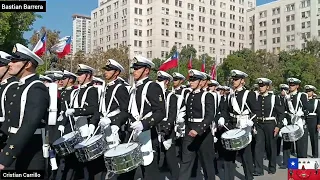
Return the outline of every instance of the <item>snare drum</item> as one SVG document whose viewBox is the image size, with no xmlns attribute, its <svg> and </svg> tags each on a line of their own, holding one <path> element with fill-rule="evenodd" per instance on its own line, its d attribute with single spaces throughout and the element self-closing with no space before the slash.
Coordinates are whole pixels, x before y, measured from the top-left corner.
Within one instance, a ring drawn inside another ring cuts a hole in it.
<svg viewBox="0 0 320 180">
<path fill-rule="evenodd" d="M 100 135 L 96 135 L 87 140 L 85 140 L 75 146 L 75 154 L 79 162 L 87 162 L 95 159 L 102 155 L 106 150 L 107 148 L 107 144 L 105 140 L 104 139 L 102 134 L 98 134 Z"/>
<path fill-rule="evenodd" d="M 135 169 L 141 165 L 143 161 L 142 154 L 140 148 L 141 148 L 139 144 L 137 143 L 129 143 L 129 145 L 128 146 L 126 142 L 125 144 L 121 144 L 115 147 L 110 149 L 104 153 L 104 157 L 106 168 L 111 172 L 116 174 L 120 174 L 128 172 Z"/>
<path fill-rule="evenodd" d="M 248 137 L 250 136 L 250 133 L 245 131 L 246 130 L 238 129 L 233 129 L 223 133 L 221 137 L 222 145 L 223 145 L 225 149 L 229 150 L 234 151 L 240 150 L 244 148 L 248 145 L 249 145 L 252 139 L 252 138 Z"/>
<path fill-rule="evenodd" d="M 303 129 L 299 128 L 301 127 L 297 125 L 288 125 L 280 129 L 282 135 L 283 141 L 289 142 L 293 142 L 298 140 L 302 137 L 304 133 Z"/>
<path fill-rule="evenodd" d="M 74 146 L 83 140 L 79 132 L 75 131 L 73 131 L 61 137 L 54 142 L 53 145 L 52 145 L 57 154 L 61 156 L 65 156 L 70 154 L 74 152 Z"/>
</svg>

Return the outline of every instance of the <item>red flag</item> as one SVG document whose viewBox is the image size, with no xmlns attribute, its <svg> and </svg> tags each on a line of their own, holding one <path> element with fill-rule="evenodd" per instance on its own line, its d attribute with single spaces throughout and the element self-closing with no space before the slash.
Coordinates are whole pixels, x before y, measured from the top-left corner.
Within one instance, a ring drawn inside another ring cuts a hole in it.
<svg viewBox="0 0 320 180">
<path fill-rule="evenodd" d="M 188 64 L 188 70 L 192 69 L 192 56 L 191 54 Z"/>
<path fill-rule="evenodd" d="M 202 56 L 202 61 L 201 72 L 205 72 L 205 56 Z"/>
<path fill-rule="evenodd" d="M 178 67 L 178 52 L 175 52 L 172 56 L 165 61 L 159 68 L 159 70 L 164 71 L 166 71 L 173 68 Z"/>
<path fill-rule="evenodd" d="M 46 32 L 45 32 L 34 48 L 33 51 L 34 53 L 40 57 L 44 55 L 46 51 L 46 41 L 47 37 L 46 36 Z"/>
<path fill-rule="evenodd" d="M 216 80 L 216 72 L 217 74 L 216 70 L 216 66 L 217 65 L 213 64 L 211 70 L 211 78 L 214 80 Z"/>
</svg>

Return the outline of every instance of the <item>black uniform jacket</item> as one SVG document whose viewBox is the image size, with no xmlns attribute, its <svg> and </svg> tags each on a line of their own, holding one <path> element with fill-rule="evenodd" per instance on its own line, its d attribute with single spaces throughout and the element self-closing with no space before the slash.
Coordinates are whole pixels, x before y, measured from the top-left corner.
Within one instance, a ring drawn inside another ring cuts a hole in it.
<svg viewBox="0 0 320 180">
<path fill-rule="evenodd" d="M 233 127 L 237 122 L 238 121 L 234 118 L 230 116 L 230 112 L 231 113 L 235 115 L 240 115 L 235 111 L 234 110 L 231 101 L 232 100 L 231 96 L 233 95 L 229 94 L 226 98 L 226 102 L 222 103 L 221 104 L 221 116 L 225 119 L 225 123 L 227 124 L 231 124 Z M 256 94 L 252 91 L 251 90 L 248 94 L 246 101 L 247 105 L 244 106 L 243 110 L 245 110 L 249 107 L 252 114 L 257 114 L 259 110 L 256 99 Z M 237 103 L 238 103 L 240 110 L 242 106 L 242 101 L 244 94 L 246 90 L 244 89 L 239 90 L 241 91 L 235 91 L 234 95 L 235 95 Z M 256 122 L 256 120 L 254 117 L 253 121 Z"/>
<path fill-rule="evenodd" d="M 173 138 L 175 134 L 174 133 L 174 126 L 177 116 L 177 95 L 176 97 L 173 93 L 170 98 L 170 100 L 168 110 L 168 117 L 166 121 L 161 121 L 160 126 L 160 130 L 163 134 L 164 132 L 164 138 L 167 139 Z M 167 103 L 169 93 L 171 92 L 167 91 L 166 90 L 165 96 L 166 94 L 166 101 Z"/>
<path fill-rule="evenodd" d="M 142 121 L 143 127 L 143 131 L 151 129 L 155 129 L 156 125 L 158 125 L 165 117 L 165 105 L 164 96 L 161 88 L 160 85 L 154 82 L 151 82 L 148 88 L 146 96 L 147 100 L 150 104 L 150 106 L 146 101 L 145 103 L 142 115 L 143 118 L 147 113 L 152 112 L 152 116 L 149 117 L 143 120 Z M 142 92 L 143 88 L 148 81 L 151 81 L 147 78 L 146 77 L 141 85 L 137 85 L 136 94 L 136 102 L 138 110 L 139 112 L 140 110 L 141 104 L 141 100 Z M 154 130 L 151 134 L 152 139 L 157 138 L 157 134 Z M 133 119 L 134 121 L 134 118 L 130 118 Z"/>
<path fill-rule="evenodd" d="M 296 107 L 297 103 L 300 103 L 298 105 L 299 109 L 301 106 L 303 113 L 304 111 L 304 114 L 305 118 L 308 114 L 309 113 L 307 108 L 308 104 L 307 95 L 305 93 L 297 92 L 297 93 L 293 93 L 290 95 L 291 97 L 290 99 L 292 103 L 294 110 Z M 285 101 L 286 106 L 286 110 L 284 110 L 288 112 L 287 113 L 291 113 L 289 109 L 288 100 Z M 293 123 L 291 122 L 291 118 L 289 114 L 287 114 L 286 119 L 287 117 L 288 124 L 289 124 Z M 301 94 L 300 100 L 301 101 L 297 102 L 298 93 L 302 93 Z"/>
<path fill-rule="evenodd" d="M 320 103 L 318 99 L 311 98 L 313 99 L 309 99 L 307 105 L 307 111 L 309 112 L 307 116 L 307 122 L 306 122 L 307 124 L 309 119 L 310 120 L 316 119 L 318 126 L 320 123 Z M 316 108 L 315 107 L 315 102 L 318 101 L 318 104 Z M 316 113 L 316 115 L 312 115 L 309 113 Z"/>
<path fill-rule="evenodd" d="M 194 119 L 201 119 L 203 116 L 202 110 L 202 106 L 201 97 L 204 92 L 201 88 L 201 90 L 193 90 L 188 96 L 188 97 L 186 105 L 186 118 L 185 120 L 187 129 L 190 130 L 195 130 L 198 134 L 200 136 L 205 132 L 209 130 L 210 130 L 210 126 L 213 120 L 214 120 L 215 114 L 213 110 L 215 108 L 214 99 L 213 95 L 211 93 L 207 93 L 205 97 L 205 105 L 204 112 L 205 110 L 204 117 L 202 121 L 203 122 L 191 122 L 193 118 Z M 189 132 L 186 131 L 187 135 Z"/>
<path fill-rule="evenodd" d="M 29 141 L 34 134 L 38 128 L 43 128 L 46 122 L 43 122 L 43 119 L 46 119 L 48 113 L 49 103 L 50 98 L 48 88 L 42 83 L 36 83 L 28 90 L 27 96 L 23 119 L 21 126 L 15 135 L 10 133 L 7 140 L 6 145 L 3 150 L 0 154 L 0 164 L 2 164 L 6 167 L 10 166 L 16 158 L 24 149 L 27 144 L 32 142 Z M 5 106 L 6 113 L 5 117 L 5 121 L 7 122 L 9 127 L 19 128 L 20 107 L 21 98 L 23 91 L 32 81 L 39 80 L 39 75 L 32 75 L 20 83 L 15 85 L 11 86 L 9 91 L 7 92 Z"/>
<path fill-rule="evenodd" d="M 258 118 L 265 118 L 269 117 L 271 109 L 271 102 L 272 94 L 268 93 L 268 95 L 266 96 L 259 95 L 258 98 L 258 105 L 259 109 L 257 113 L 257 120 L 258 122 L 262 121 Z M 285 116 L 284 111 L 285 111 L 285 107 L 283 103 L 280 99 L 279 96 L 274 95 L 275 97 L 274 105 L 273 110 L 271 116 L 276 118 L 276 127 L 282 128 L 282 120 L 283 120 Z M 268 119 L 267 122 L 269 121 Z"/>
<path fill-rule="evenodd" d="M 120 112 L 120 113 L 112 117 L 110 117 L 111 123 L 111 125 L 117 125 L 120 129 L 123 124 L 125 124 L 128 119 L 129 116 L 128 111 L 129 99 L 130 101 L 129 93 L 127 89 L 121 80 L 115 80 L 115 81 L 108 83 L 107 86 L 104 98 L 105 98 L 105 106 L 107 110 L 109 103 L 110 102 L 113 91 L 118 84 L 122 84 L 118 88 L 115 94 L 115 98 L 112 101 L 109 112 L 111 112 L 119 108 Z M 92 124 L 96 125 L 99 123 L 99 119 L 95 118 L 92 122 Z"/>
</svg>

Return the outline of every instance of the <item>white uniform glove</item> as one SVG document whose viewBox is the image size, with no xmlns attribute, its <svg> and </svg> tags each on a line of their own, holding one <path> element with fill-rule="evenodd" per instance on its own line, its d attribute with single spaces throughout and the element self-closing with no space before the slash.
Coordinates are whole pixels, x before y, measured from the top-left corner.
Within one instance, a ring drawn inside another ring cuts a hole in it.
<svg viewBox="0 0 320 180">
<path fill-rule="evenodd" d="M 163 141 L 163 144 L 166 150 L 167 150 L 171 147 L 172 143 L 172 139 L 168 139 L 168 140 Z"/>
<path fill-rule="evenodd" d="M 287 126 L 288 124 L 288 122 L 286 118 L 285 117 L 282 121 L 284 126 Z"/>
<path fill-rule="evenodd" d="M 89 130 L 89 136 L 93 135 L 95 128 L 96 127 L 92 124 L 90 124 L 88 128 Z"/>
<path fill-rule="evenodd" d="M 64 132 L 65 128 L 65 127 L 61 125 L 60 126 L 59 124 L 58 129 L 60 131 L 61 137 Z"/>
<path fill-rule="evenodd" d="M 130 129 L 131 128 L 137 131 L 142 131 L 143 129 L 143 125 L 141 121 L 136 121 L 130 125 Z"/>
<path fill-rule="evenodd" d="M 64 111 L 62 111 L 61 110 L 60 115 L 57 120 L 58 121 L 62 121 L 63 119 L 63 115 Z"/>
<path fill-rule="evenodd" d="M 113 143 L 109 145 L 109 148 L 112 148 L 118 145 L 119 145 L 120 141 L 119 134 L 118 135 L 119 127 L 115 125 L 112 125 L 110 128 L 112 133 L 111 134 L 111 135 L 106 137 L 106 141 L 110 143 Z"/>
<path fill-rule="evenodd" d="M 223 126 L 225 123 L 225 119 L 222 117 L 220 117 L 218 121 L 218 125 L 221 126 Z"/>
<path fill-rule="evenodd" d="M 252 127 L 254 124 L 252 120 L 248 120 L 247 122 L 247 126 L 248 126 Z"/>
<path fill-rule="evenodd" d="M 73 109 L 67 109 L 65 113 L 66 116 L 68 117 L 74 114 L 75 110 Z"/>
<path fill-rule="evenodd" d="M 101 118 L 98 125 L 104 128 L 105 127 L 109 126 L 111 124 L 111 120 L 107 117 L 102 117 L 104 118 Z"/>
<path fill-rule="evenodd" d="M 290 100 L 291 98 L 291 96 L 287 94 L 287 95 L 284 96 L 286 100 Z"/>
</svg>

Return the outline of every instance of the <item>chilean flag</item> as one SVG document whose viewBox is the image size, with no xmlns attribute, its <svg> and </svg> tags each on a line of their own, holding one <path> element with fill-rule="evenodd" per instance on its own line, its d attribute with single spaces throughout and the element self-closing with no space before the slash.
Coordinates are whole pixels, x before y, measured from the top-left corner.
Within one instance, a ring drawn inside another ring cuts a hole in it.
<svg viewBox="0 0 320 180">
<path fill-rule="evenodd" d="M 191 54 L 188 64 L 187 68 L 188 66 L 188 70 L 192 69 L 192 56 Z"/>
<path fill-rule="evenodd" d="M 203 54 L 202 59 L 201 72 L 205 72 L 205 56 Z"/>
<path fill-rule="evenodd" d="M 42 37 L 38 42 L 35 47 L 34 46 L 33 52 L 40 57 L 44 55 L 46 51 L 46 41 L 47 37 L 46 36 L 46 32 L 45 32 Z"/>
<path fill-rule="evenodd" d="M 67 55 L 71 52 L 71 36 L 67 36 L 59 40 L 59 43 L 56 44 L 51 48 L 53 52 L 57 53 L 58 58 L 62 58 Z"/>
<path fill-rule="evenodd" d="M 173 68 L 178 67 L 178 55 L 179 55 L 177 51 L 173 54 L 173 55 L 164 62 L 159 68 L 159 70 L 164 71 L 166 71 Z"/>
<path fill-rule="evenodd" d="M 216 80 L 216 72 L 217 74 L 216 70 L 216 66 L 215 63 L 212 67 L 211 72 L 211 78 L 215 80 Z"/>
</svg>

